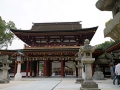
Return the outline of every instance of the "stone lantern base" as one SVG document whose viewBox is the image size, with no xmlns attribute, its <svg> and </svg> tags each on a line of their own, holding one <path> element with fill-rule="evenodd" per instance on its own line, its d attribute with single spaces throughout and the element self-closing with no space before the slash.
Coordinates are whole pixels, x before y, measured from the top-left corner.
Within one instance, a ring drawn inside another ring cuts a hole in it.
<svg viewBox="0 0 120 90">
<path fill-rule="evenodd" d="M 102 90 L 98 88 L 98 84 L 95 82 L 91 80 L 87 80 L 82 83 L 84 84 L 81 84 L 81 86 L 80 90 Z"/>
<path fill-rule="evenodd" d="M 5 79 L 7 80 L 0 80 L 0 84 L 9 83 L 9 79 Z"/>
<path fill-rule="evenodd" d="M 94 72 L 93 79 L 98 80 L 104 80 L 104 76 L 103 72 L 99 71 L 95 71 L 97 72 Z"/>
<path fill-rule="evenodd" d="M 22 76 L 21 73 L 16 73 L 14 80 L 22 80 Z"/>
<path fill-rule="evenodd" d="M 82 78 L 77 78 L 76 81 L 76 83 L 81 84 L 83 83 L 84 79 Z"/>
</svg>

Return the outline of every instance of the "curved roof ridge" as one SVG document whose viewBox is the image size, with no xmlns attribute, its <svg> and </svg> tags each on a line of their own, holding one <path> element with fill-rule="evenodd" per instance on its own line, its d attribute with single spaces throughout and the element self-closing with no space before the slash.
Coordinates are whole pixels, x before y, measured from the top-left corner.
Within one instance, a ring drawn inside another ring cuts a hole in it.
<svg viewBox="0 0 120 90">
<path fill-rule="evenodd" d="M 61 23 L 65 24 L 66 23 L 66 24 L 79 23 L 83 21 L 76 21 L 68 22 L 70 21 L 66 22 L 43 22 L 36 23 L 32 22 L 32 24 L 63 24 Z"/>
</svg>

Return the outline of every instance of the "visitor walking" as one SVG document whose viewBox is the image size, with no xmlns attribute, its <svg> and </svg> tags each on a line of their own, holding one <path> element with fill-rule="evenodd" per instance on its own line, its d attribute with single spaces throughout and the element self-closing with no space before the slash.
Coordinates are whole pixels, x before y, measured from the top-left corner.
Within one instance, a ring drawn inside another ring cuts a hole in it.
<svg viewBox="0 0 120 90">
<path fill-rule="evenodd" d="M 117 80 L 117 85 L 118 83 L 119 85 L 118 80 L 116 76 L 115 70 L 116 66 L 117 65 L 113 66 L 113 71 L 114 75 L 113 82 L 114 86 L 115 84 L 116 78 Z"/>
<path fill-rule="evenodd" d="M 120 64 L 119 62 L 116 66 L 115 70 L 115 74 L 116 74 L 118 81 L 119 86 L 120 84 Z"/>
</svg>

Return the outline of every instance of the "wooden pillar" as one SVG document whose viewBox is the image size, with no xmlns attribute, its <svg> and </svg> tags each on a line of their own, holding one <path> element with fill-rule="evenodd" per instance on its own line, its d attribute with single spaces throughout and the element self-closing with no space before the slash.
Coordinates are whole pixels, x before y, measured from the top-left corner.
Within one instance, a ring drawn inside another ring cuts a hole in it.
<svg viewBox="0 0 120 90">
<path fill-rule="evenodd" d="M 14 76 L 15 76 L 17 69 L 17 63 L 15 61 L 14 70 Z"/>
<path fill-rule="evenodd" d="M 29 61 L 27 59 L 26 64 L 26 77 L 28 77 L 28 71 L 29 65 Z"/>
<path fill-rule="evenodd" d="M 49 68 L 49 76 L 51 76 L 51 64 L 50 66 L 51 63 L 49 59 L 49 66 L 48 64 Z"/>
<path fill-rule="evenodd" d="M 49 76 L 49 69 L 48 71 L 49 67 L 48 64 L 49 66 L 48 61 L 47 59 L 46 61 L 46 76 Z"/>
<path fill-rule="evenodd" d="M 49 76 L 51 76 L 51 61 L 49 59 L 48 64 L 48 68 Z"/>
<path fill-rule="evenodd" d="M 52 61 L 50 61 L 50 77 L 52 73 Z"/>
<path fill-rule="evenodd" d="M 78 77 L 78 68 L 76 66 L 76 77 Z M 77 66 L 77 61 L 76 64 Z"/>
<path fill-rule="evenodd" d="M 65 63 L 64 65 L 65 61 L 63 60 L 61 60 L 61 75 L 63 78 L 64 74 L 64 67 Z"/>
<path fill-rule="evenodd" d="M 37 61 L 34 61 L 34 76 L 37 76 Z"/>
<path fill-rule="evenodd" d="M 49 76 L 49 62 L 50 61 L 46 60 L 46 76 Z"/>
<path fill-rule="evenodd" d="M 44 71 L 43 76 L 46 76 L 47 70 L 46 69 L 47 63 L 45 59 L 44 61 Z"/>
<path fill-rule="evenodd" d="M 36 76 L 38 76 L 38 61 L 35 61 L 35 68 Z"/>
<path fill-rule="evenodd" d="M 32 61 L 30 61 L 30 76 L 32 76 Z"/>
<path fill-rule="evenodd" d="M 36 62 L 38 62 L 37 65 L 38 66 L 37 69 L 38 71 L 37 72 L 39 77 L 39 60 Z"/>
</svg>

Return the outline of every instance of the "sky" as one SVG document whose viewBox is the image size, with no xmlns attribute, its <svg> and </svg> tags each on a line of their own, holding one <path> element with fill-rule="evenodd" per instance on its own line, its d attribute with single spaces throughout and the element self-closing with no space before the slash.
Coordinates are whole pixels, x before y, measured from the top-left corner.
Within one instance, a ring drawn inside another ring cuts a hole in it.
<svg viewBox="0 0 120 90">
<path fill-rule="evenodd" d="M 32 23 L 53 22 L 67 22 L 82 21 L 81 24 L 82 24 L 82 28 L 88 28 L 98 26 L 98 28 L 95 34 L 90 43 L 94 46 L 95 45 L 100 44 L 106 41 L 108 41 L 111 39 L 109 38 L 104 38 L 104 34 L 103 31 L 105 27 L 105 23 L 112 18 L 112 12 L 105 11 L 101 11 L 98 9 L 97 9 L 95 5 L 98 0 L 0 0 L 0 15 L 4 21 L 5 20 L 6 22 L 11 21 L 13 21 L 18 29 L 27 30 L 31 29 L 32 25 Z M 12 45 L 7 48 L 9 49 L 22 49 L 24 45 L 24 44 L 21 40 L 15 39 L 12 43 Z"/>
</svg>

